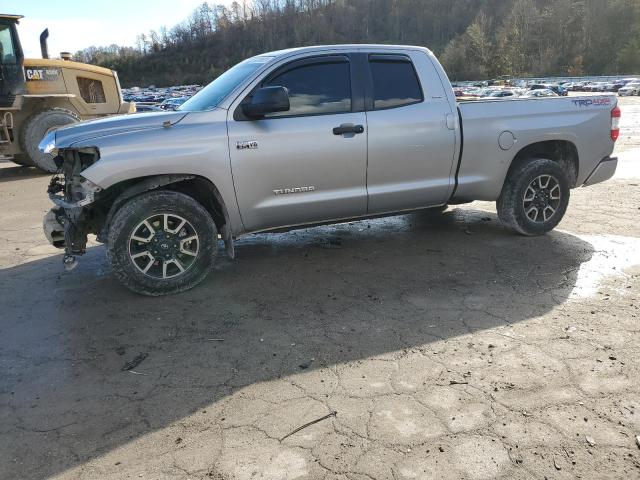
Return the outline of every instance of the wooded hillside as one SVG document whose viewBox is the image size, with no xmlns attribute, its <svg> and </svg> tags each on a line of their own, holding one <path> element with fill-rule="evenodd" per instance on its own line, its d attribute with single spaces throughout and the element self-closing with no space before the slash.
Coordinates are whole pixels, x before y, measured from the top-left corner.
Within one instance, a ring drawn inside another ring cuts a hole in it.
<svg viewBox="0 0 640 480">
<path fill-rule="evenodd" d="M 122 86 L 206 84 L 229 67 L 248 56 L 272 50 L 305 45 L 347 43 L 390 43 L 428 46 L 439 57 L 453 80 L 494 78 L 500 75 L 529 76 L 619 74 L 640 73 L 640 0 L 256 0 L 252 2 L 234 3 L 231 8 L 204 3 L 185 21 L 170 28 L 164 28 L 139 35 L 137 47 L 91 47 L 77 53 L 76 59 L 118 70 Z"/>
</svg>

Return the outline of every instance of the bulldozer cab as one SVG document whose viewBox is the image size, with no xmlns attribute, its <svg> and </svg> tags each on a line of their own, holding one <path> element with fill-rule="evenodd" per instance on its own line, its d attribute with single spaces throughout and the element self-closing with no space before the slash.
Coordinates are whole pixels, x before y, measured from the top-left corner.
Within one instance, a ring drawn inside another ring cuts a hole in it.
<svg viewBox="0 0 640 480">
<path fill-rule="evenodd" d="M 116 72 L 106 68 L 73 61 L 69 52 L 60 52 L 60 59 L 50 58 L 47 45 L 48 29 L 44 30 L 40 36 L 41 58 L 24 58 L 18 34 L 17 25 L 22 16 L 16 15 L 0 14 L 0 157 L 10 157 L 14 162 L 24 166 L 35 166 L 47 172 L 55 172 L 57 168 L 52 156 L 38 150 L 39 141 L 49 132 L 61 127 L 84 120 L 117 114 L 134 113 L 136 105 L 124 102 Z"/>
<path fill-rule="evenodd" d="M 23 68 L 24 57 L 17 32 L 16 25 L 21 16 L 15 15 L 0 15 L 0 107 L 9 108 L 13 107 L 18 95 L 24 93 L 25 89 L 25 80 Z"/>
</svg>

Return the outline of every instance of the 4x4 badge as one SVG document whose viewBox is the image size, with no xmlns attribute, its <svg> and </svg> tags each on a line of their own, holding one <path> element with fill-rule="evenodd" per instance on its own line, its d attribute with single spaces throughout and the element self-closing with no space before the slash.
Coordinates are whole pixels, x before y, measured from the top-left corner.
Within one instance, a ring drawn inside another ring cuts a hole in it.
<svg viewBox="0 0 640 480">
<path fill-rule="evenodd" d="M 236 148 L 241 150 L 246 149 L 257 149 L 258 147 L 258 142 L 256 141 L 237 141 L 236 144 Z"/>
</svg>

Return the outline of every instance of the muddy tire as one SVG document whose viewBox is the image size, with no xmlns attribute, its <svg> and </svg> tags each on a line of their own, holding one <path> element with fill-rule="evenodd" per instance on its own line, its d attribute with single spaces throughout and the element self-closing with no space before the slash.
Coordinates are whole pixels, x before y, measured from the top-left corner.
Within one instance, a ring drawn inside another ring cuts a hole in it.
<svg viewBox="0 0 640 480">
<path fill-rule="evenodd" d="M 558 163 L 547 159 L 534 159 L 521 164 L 509 173 L 497 203 L 498 216 L 504 225 L 522 235 L 532 236 L 545 234 L 557 226 L 566 212 L 570 194 L 569 181 L 566 173 Z"/>
<path fill-rule="evenodd" d="M 81 119 L 73 112 L 65 109 L 57 108 L 51 108 L 34 114 L 26 121 L 24 126 L 21 131 L 20 140 L 21 147 L 24 153 L 22 157 L 38 168 L 50 173 L 54 173 L 57 169 L 53 160 L 53 156 L 40 151 L 38 146 L 43 137 L 50 131 L 56 128 L 78 122 Z"/>
<path fill-rule="evenodd" d="M 190 289 L 203 281 L 213 266 L 217 255 L 218 235 L 215 223 L 205 208 L 191 197 L 181 193 L 169 191 L 153 191 L 135 197 L 122 206 L 113 217 L 109 227 L 107 245 L 107 254 L 116 277 L 130 290 L 143 295 L 156 296 L 176 293 Z"/>
</svg>

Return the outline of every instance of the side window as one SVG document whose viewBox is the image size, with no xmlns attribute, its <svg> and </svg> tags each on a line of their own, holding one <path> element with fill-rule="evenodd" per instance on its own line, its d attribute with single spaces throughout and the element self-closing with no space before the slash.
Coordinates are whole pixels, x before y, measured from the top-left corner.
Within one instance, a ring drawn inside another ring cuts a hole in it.
<svg viewBox="0 0 640 480">
<path fill-rule="evenodd" d="M 98 80 L 82 77 L 78 77 L 77 80 L 81 96 L 86 103 L 106 103 L 106 99 L 103 87 L 102 82 Z"/>
<path fill-rule="evenodd" d="M 0 63 L 5 64 L 16 64 L 17 60 L 14 49 L 11 33 L 11 29 L 8 25 L 4 25 L 0 24 Z"/>
<path fill-rule="evenodd" d="M 351 88 L 349 63 L 345 61 L 334 63 L 316 63 L 304 65 L 284 72 L 269 80 L 262 86 L 282 86 L 288 89 L 290 100 L 290 110 L 285 112 L 279 112 L 267 115 L 267 118 L 286 116 L 293 116 L 342 113 L 351 111 Z"/>
<path fill-rule="evenodd" d="M 369 62 L 373 81 L 373 90 L 374 110 L 398 107 L 421 102 L 423 99 L 422 91 L 415 71 L 412 64 L 409 60 L 385 60 L 383 55 L 373 57 Z"/>
</svg>

